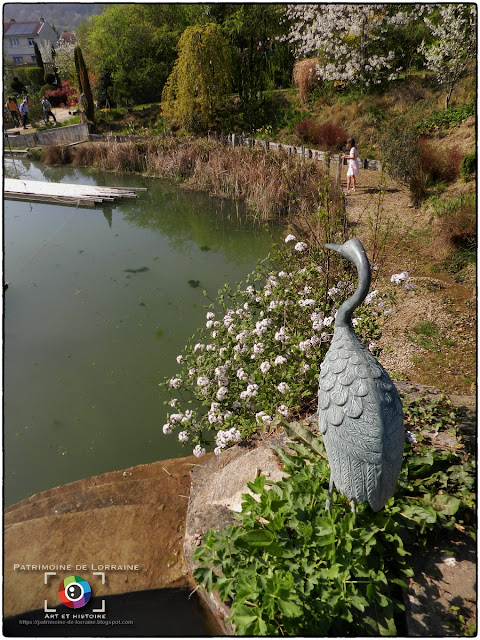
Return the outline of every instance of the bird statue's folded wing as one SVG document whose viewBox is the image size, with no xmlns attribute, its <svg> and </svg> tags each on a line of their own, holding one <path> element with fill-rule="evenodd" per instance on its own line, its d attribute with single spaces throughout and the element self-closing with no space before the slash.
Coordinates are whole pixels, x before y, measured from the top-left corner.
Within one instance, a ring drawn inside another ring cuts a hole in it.
<svg viewBox="0 0 480 640">
<path fill-rule="evenodd" d="M 321 367 L 319 382 L 318 402 L 319 430 L 323 435 L 332 476 L 336 488 L 350 499 L 360 503 L 368 501 L 374 510 L 378 511 L 393 494 L 401 467 L 404 442 L 403 417 L 401 403 L 396 390 L 387 373 L 354 334 L 350 327 L 337 327 L 329 350 Z"/>
</svg>

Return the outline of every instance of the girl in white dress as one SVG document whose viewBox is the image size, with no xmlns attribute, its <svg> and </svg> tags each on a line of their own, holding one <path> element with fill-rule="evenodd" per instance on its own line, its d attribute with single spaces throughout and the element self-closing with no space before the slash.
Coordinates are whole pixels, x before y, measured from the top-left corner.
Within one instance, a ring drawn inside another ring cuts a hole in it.
<svg viewBox="0 0 480 640">
<path fill-rule="evenodd" d="M 350 193 L 350 190 L 354 192 L 355 190 L 355 177 L 358 173 L 359 169 L 358 152 L 355 146 L 355 140 L 352 138 L 347 141 L 347 143 L 349 146 L 349 154 L 344 154 L 340 157 L 349 159 L 349 163 L 347 173 L 347 189 L 346 194 Z"/>
</svg>

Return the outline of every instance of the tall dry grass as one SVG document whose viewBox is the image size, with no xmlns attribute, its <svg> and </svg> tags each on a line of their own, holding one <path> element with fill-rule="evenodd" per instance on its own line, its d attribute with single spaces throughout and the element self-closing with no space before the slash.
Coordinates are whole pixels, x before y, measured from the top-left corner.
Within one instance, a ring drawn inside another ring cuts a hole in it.
<svg viewBox="0 0 480 640">
<path fill-rule="evenodd" d="M 214 196 L 244 200 L 250 210 L 258 219 L 265 220 L 287 216 L 303 216 L 316 211 L 319 205 L 319 183 L 325 179 L 325 166 L 317 160 L 302 160 L 298 156 L 290 156 L 285 152 L 268 151 L 258 148 L 230 147 L 216 141 L 204 139 L 181 140 L 171 137 L 167 137 L 139 142 L 116 142 L 88 143 L 69 148 L 69 155 L 64 162 L 76 166 L 90 167 L 101 171 L 134 172 L 153 177 L 175 179 L 188 188 L 205 191 Z M 55 147 L 47 147 L 43 160 L 48 164 L 58 164 L 63 152 Z M 340 193 L 333 196 L 340 204 Z"/>
<path fill-rule="evenodd" d="M 318 58 L 310 58 L 298 61 L 294 64 L 293 73 L 293 81 L 294 85 L 298 90 L 301 98 L 303 102 L 307 102 L 310 92 L 317 86 L 321 84 L 321 80 L 318 75 Z"/>
</svg>

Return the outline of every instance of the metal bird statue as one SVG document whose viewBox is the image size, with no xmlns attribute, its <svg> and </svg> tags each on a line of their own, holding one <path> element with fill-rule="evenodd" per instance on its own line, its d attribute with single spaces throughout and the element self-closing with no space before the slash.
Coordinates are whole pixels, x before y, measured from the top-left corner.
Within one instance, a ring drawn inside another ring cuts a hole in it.
<svg viewBox="0 0 480 640">
<path fill-rule="evenodd" d="M 369 292 L 371 274 L 369 262 L 361 242 L 354 237 L 342 245 L 326 244 L 326 248 L 334 250 L 356 265 L 359 278 L 357 288 L 353 295 L 341 305 L 336 315 L 333 340 L 321 366 L 318 396 L 318 411 L 319 429 L 323 436 L 328 459 L 331 470 L 330 491 L 331 496 L 334 484 L 338 491 L 346 495 L 355 510 L 355 504 L 368 501 L 374 511 L 379 511 L 394 493 L 401 467 L 404 444 L 403 412 L 397 390 L 384 369 L 354 333 L 351 320 L 353 312 L 363 301 Z M 330 499 L 325 507 L 330 506 Z"/>
</svg>

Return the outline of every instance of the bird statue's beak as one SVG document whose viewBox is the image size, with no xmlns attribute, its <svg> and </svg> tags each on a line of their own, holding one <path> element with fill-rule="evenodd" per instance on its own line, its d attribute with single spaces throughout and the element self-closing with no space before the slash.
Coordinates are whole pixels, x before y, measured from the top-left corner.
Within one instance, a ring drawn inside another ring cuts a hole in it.
<svg viewBox="0 0 480 640">
<path fill-rule="evenodd" d="M 338 244 L 329 243 L 325 245 L 325 248 L 333 250 L 339 252 L 343 246 Z"/>
</svg>

